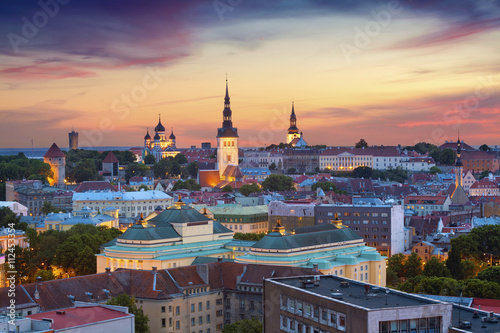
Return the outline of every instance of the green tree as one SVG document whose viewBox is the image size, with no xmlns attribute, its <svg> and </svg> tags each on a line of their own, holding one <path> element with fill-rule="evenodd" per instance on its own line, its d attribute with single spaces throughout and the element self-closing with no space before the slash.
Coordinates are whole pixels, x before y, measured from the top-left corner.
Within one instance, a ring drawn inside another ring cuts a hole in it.
<svg viewBox="0 0 500 333">
<path fill-rule="evenodd" d="M 456 153 L 452 150 L 453 149 L 447 148 L 443 150 L 443 154 L 442 154 L 440 162 L 445 165 L 452 165 L 455 163 L 456 157 Z"/>
<path fill-rule="evenodd" d="M 441 169 L 436 166 L 434 166 L 430 168 L 430 174 L 441 174 L 443 173 Z"/>
<path fill-rule="evenodd" d="M 51 202 L 47 201 L 45 201 L 42 205 L 41 209 L 40 210 L 44 215 L 48 215 L 50 213 L 58 213 L 59 211 Z"/>
<path fill-rule="evenodd" d="M 226 185 L 220 189 L 222 190 L 220 191 L 225 192 L 233 192 L 233 188 L 229 185 Z"/>
<path fill-rule="evenodd" d="M 199 167 L 197 162 L 195 161 L 196 162 L 189 163 L 187 167 L 187 171 L 190 177 L 195 178 L 197 178 Z"/>
<path fill-rule="evenodd" d="M 83 275 L 96 274 L 96 261 L 95 252 L 89 246 L 85 246 L 78 254 L 75 265 L 74 269 L 77 276 Z"/>
<path fill-rule="evenodd" d="M 273 161 L 269 166 L 269 170 L 277 170 L 277 166 Z"/>
<path fill-rule="evenodd" d="M 428 260 L 424 267 L 423 273 L 425 276 L 432 277 L 451 277 L 451 274 L 445 264 L 439 261 L 440 260 L 435 257 L 433 257 L 429 260 Z"/>
<path fill-rule="evenodd" d="M 464 279 L 470 279 L 476 277 L 480 269 L 480 266 L 475 262 L 471 260 L 462 260 L 461 263 L 461 268 L 463 276 L 461 277 Z"/>
<path fill-rule="evenodd" d="M 463 276 L 463 267 L 461 264 L 461 257 L 460 252 L 457 248 L 453 246 L 453 242 L 452 241 L 452 246 L 450 252 L 449 250 L 448 258 L 446 261 L 446 265 L 450 272 L 452 277 L 458 280 L 461 280 Z"/>
<path fill-rule="evenodd" d="M 148 154 L 148 156 L 147 154 L 143 160 L 144 164 L 150 165 L 154 165 L 156 163 L 156 159 L 155 158 L 152 154 Z"/>
<path fill-rule="evenodd" d="M 388 259 L 388 268 L 395 272 L 399 279 L 400 278 L 405 276 L 405 256 L 401 253 L 399 253 L 392 256 Z"/>
<path fill-rule="evenodd" d="M 395 286 L 399 283 L 399 279 L 397 274 L 391 268 L 387 268 L 386 271 L 386 281 L 387 285 L 391 286 Z"/>
<path fill-rule="evenodd" d="M 491 149 L 488 145 L 484 144 L 480 146 L 479 149 L 480 151 L 489 152 L 491 151 Z"/>
<path fill-rule="evenodd" d="M 125 173 L 125 179 L 127 183 L 129 182 L 130 178 L 134 177 L 135 176 L 139 176 L 143 177 L 148 175 L 149 171 L 149 167 L 143 164 L 139 164 L 134 162 L 128 165 L 126 170 Z"/>
<path fill-rule="evenodd" d="M 490 172 L 489 170 L 483 170 L 479 176 L 478 178 L 481 179 L 488 177 Z"/>
<path fill-rule="evenodd" d="M 293 179 L 290 177 L 283 175 L 279 175 L 271 174 L 266 178 L 262 184 L 262 188 L 268 191 L 289 191 L 294 189 Z"/>
<path fill-rule="evenodd" d="M 500 285 L 500 266 L 492 266 L 480 272 L 477 276 L 478 279 L 487 281 L 494 282 Z"/>
<path fill-rule="evenodd" d="M 129 313 L 134 314 L 135 318 L 135 332 L 140 333 L 149 333 L 150 329 L 148 324 L 149 320 L 148 316 L 143 313 L 142 306 L 138 309 L 135 300 L 135 298 L 130 296 L 126 294 L 121 294 L 116 297 L 112 297 L 106 304 L 111 305 L 123 306 L 128 307 Z"/>
<path fill-rule="evenodd" d="M 44 281 L 54 280 L 55 278 L 54 274 L 50 271 L 42 269 L 41 269 L 36 272 L 35 277 L 41 276 L 43 282 Z"/>
<path fill-rule="evenodd" d="M 48 177 L 49 178 L 53 178 L 54 174 L 49 164 L 43 162 L 43 161 L 35 159 L 30 160 L 29 172 L 28 170 L 29 175 L 28 178 L 32 176 L 37 176 L 42 177 L 43 181 L 46 182 Z"/>
<path fill-rule="evenodd" d="M 297 170 L 295 169 L 297 168 L 292 167 L 288 169 L 287 170 L 287 174 L 295 174 Z"/>
<path fill-rule="evenodd" d="M 193 179 L 189 179 L 185 181 L 180 180 L 175 183 L 173 187 L 173 191 L 175 191 L 181 189 L 185 189 L 193 191 L 197 191 L 201 190 L 201 186 Z"/>
<path fill-rule="evenodd" d="M 222 333 L 263 333 L 263 323 L 259 321 L 256 317 L 255 317 L 251 319 L 247 319 L 240 321 L 227 325 L 225 325 L 222 331 Z"/>
<path fill-rule="evenodd" d="M 5 182 L 1 180 L 0 181 L 0 201 L 6 201 L 6 189 Z M 0 166 L 1 168 L 1 164 L 0 162 Z M 1 170 L 0 172 L 1 174 Z"/>
<path fill-rule="evenodd" d="M 181 154 L 177 154 L 174 158 L 174 160 L 180 165 L 189 163 L 188 162 L 188 161 L 185 155 Z"/>
<path fill-rule="evenodd" d="M 338 194 L 347 194 L 345 191 L 341 190 L 338 189 L 336 185 L 332 182 L 326 181 L 328 182 L 317 182 L 312 185 L 311 189 L 314 191 L 315 191 L 319 188 L 320 188 L 325 192 L 329 191 L 333 191 Z"/>
<path fill-rule="evenodd" d="M 3 227 L 7 228 L 13 225 L 15 226 L 14 229 L 19 229 L 20 217 L 15 214 L 9 207 L 1 207 L 0 210 L 0 228 Z"/>
<path fill-rule="evenodd" d="M 363 138 L 361 139 L 355 144 L 355 148 L 367 148 L 368 146 L 367 142 Z"/>
<path fill-rule="evenodd" d="M 138 187 L 138 191 L 145 190 L 143 191 L 148 191 L 149 189 L 150 188 L 146 185 L 142 184 Z"/>
<path fill-rule="evenodd" d="M 77 162 L 75 167 L 69 172 L 68 178 L 73 181 L 78 182 L 89 181 L 98 179 L 98 172 L 95 163 L 95 159 L 84 159 Z"/>
<path fill-rule="evenodd" d="M 406 261 L 404 265 L 405 275 L 406 278 L 410 278 L 418 276 L 422 274 L 422 260 L 420 256 L 414 252 L 413 251 Z"/>
<path fill-rule="evenodd" d="M 372 173 L 372 168 L 365 166 L 361 166 L 356 168 L 353 170 L 353 177 L 358 178 L 364 178 L 366 179 L 371 177 Z"/>
<path fill-rule="evenodd" d="M 240 193 L 247 197 L 248 196 L 252 193 L 257 193 L 261 192 L 261 188 L 255 183 L 251 183 L 253 184 L 246 184 L 241 186 L 239 190 Z"/>
</svg>

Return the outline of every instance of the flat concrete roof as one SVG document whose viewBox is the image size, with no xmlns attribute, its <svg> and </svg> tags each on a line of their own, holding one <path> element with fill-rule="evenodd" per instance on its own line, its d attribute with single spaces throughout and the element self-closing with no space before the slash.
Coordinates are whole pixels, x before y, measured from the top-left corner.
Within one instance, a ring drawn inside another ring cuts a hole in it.
<svg viewBox="0 0 500 333">
<path fill-rule="evenodd" d="M 356 306 L 371 310 L 388 308 L 417 306 L 437 304 L 442 304 L 442 302 L 402 292 L 395 290 L 361 282 L 330 275 L 319 275 L 319 285 L 314 285 L 314 283 L 307 284 L 304 289 L 302 281 L 307 280 L 313 280 L 314 276 L 286 278 L 270 279 L 299 289 L 326 297 L 332 298 L 332 300 L 348 303 Z M 342 293 L 342 299 L 336 299 L 332 297 L 332 293 Z M 340 282 L 349 282 L 349 286 L 342 286 Z M 365 292 L 365 286 L 369 286 L 368 293 Z"/>
</svg>

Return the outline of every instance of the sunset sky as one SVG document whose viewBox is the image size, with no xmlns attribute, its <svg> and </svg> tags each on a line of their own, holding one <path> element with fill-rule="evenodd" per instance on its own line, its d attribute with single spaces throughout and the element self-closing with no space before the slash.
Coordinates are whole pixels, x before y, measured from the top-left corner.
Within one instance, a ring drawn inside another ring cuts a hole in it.
<svg viewBox="0 0 500 333">
<path fill-rule="evenodd" d="M 51 0 L 31 1 L 7 0 L 0 3 L 0 147 L 30 147 L 33 138 L 35 147 L 49 147 L 54 141 L 61 147 L 68 147 L 68 133 L 73 129 L 79 133 L 81 146 L 141 146 L 148 127 L 151 135 L 160 113 L 164 127 L 174 127 L 178 147 L 187 147 L 209 141 L 215 144 L 216 129 L 221 126 L 226 73 L 228 78 L 234 125 L 239 128 L 240 146 L 261 146 L 285 141 L 292 101 L 294 101 L 298 127 L 309 144 L 352 145 L 362 137 L 371 145 L 410 145 L 423 141 L 440 144 L 447 140 L 456 140 L 457 132 L 470 145 L 500 145 L 500 0 L 446 0 L 356 1 L 352 0 L 284 1 L 225 0 L 183 1 L 139 1 Z"/>
</svg>

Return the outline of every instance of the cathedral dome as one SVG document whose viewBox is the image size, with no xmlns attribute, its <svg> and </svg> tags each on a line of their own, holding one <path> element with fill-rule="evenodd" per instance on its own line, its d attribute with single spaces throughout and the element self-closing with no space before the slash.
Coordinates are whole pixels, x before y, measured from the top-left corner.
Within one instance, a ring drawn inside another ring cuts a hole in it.
<svg viewBox="0 0 500 333">
<path fill-rule="evenodd" d="M 159 136 L 158 132 L 157 132 L 154 137 L 155 142 L 156 140 L 160 140 L 160 136 Z"/>
<path fill-rule="evenodd" d="M 174 140 L 176 139 L 175 135 L 173 134 L 173 130 L 172 130 L 170 135 L 169 138 L 169 139 Z"/>
<path fill-rule="evenodd" d="M 155 131 L 158 132 L 165 132 L 165 127 L 162 125 L 161 120 L 160 118 L 158 124 L 155 128 Z"/>
<path fill-rule="evenodd" d="M 150 137 L 148 130 L 147 133 L 145 137 L 144 136 L 144 140 L 151 140 L 151 135 Z"/>
</svg>

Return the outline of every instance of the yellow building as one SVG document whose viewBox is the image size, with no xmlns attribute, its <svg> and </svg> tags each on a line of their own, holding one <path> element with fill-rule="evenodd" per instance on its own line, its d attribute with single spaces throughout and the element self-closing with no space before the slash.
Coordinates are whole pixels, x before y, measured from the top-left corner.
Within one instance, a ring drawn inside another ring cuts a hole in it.
<svg viewBox="0 0 500 333">
<path fill-rule="evenodd" d="M 337 217 L 332 224 L 317 225 L 306 227 L 302 227 L 286 232 L 284 227 L 278 224 L 274 227 L 273 231 L 252 246 L 249 252 L 235 259 L 237 263 L 260 264 L 278 266 L 287 266 L 307 268 L 315 268 L 324 274 L 330 274 L 382 286 L 386 285 L 386 257 L 380 255 L 375 248 L 366 246 L 362 238 L 349 228 L 343 227 Z"/>
<path fill-rule="evenodd" d="M 113 244 L 104 248 L 103 252 L 97 255 L 97 272 L 104 272 L 106 267 L 110 267 L 112 271 L 119 268 L 142 269 L 151 269 L 155 267 L 162 269 L 181 267 L 191 265 L 197 257 L 232 258 L 234 254 L 229 243 L 233 242 L 233 232 L 212 219 L 185 205 L 179 200 L 174 206 L 169 208 L 147 221 L 141 219 L 116 239 Z"/>
</svg>

